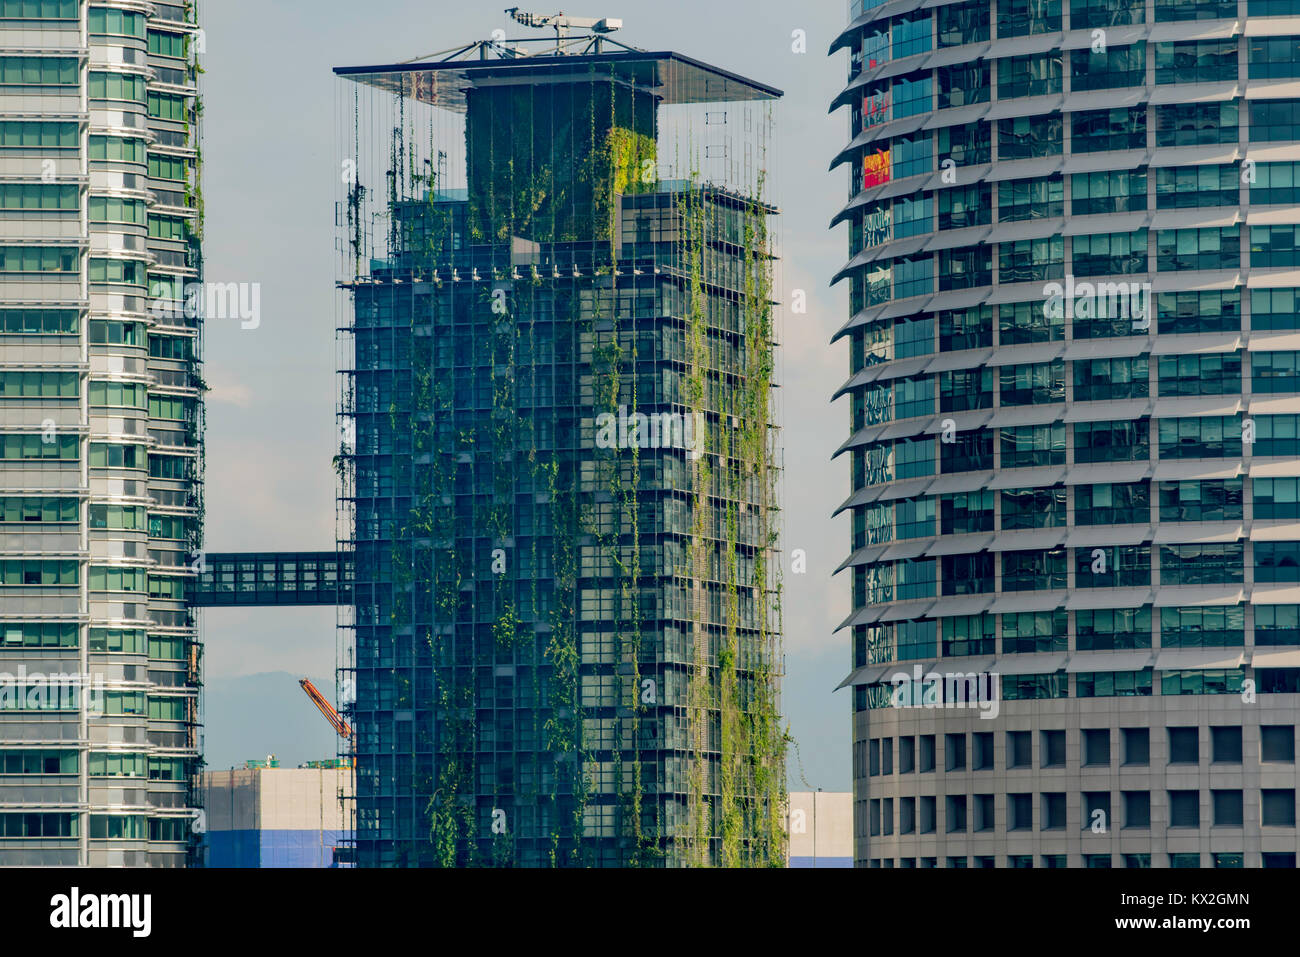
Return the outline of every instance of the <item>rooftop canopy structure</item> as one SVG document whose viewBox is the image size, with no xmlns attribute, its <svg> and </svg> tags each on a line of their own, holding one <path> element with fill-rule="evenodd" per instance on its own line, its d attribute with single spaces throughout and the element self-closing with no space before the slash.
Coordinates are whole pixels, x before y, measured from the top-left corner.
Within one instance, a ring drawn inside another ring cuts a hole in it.
<svg viewBox="0 0 1300 957">
<path fill-rule="evenodd" d="M 652 96 L 661 104 L 670 105 L 755 101 L 781 98 L 782 91 L 674 52 L 649 52 L 626 48 L 606 53 L 512 56 L 335 68 L 336 75 L 463 115 L 467 110 L 467 91 L 507 85 L 528 85 L 583 81 L 596 69 L 612 81 Z M 485 46 L 477 44 L 467 50 L 486 50 Z"/>
</svg>

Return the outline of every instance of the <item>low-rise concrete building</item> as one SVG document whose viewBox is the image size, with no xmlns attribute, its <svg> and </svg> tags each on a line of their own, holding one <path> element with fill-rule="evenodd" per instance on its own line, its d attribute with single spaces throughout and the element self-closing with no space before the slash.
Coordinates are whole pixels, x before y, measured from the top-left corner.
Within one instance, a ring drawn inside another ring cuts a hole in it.
<svg viewBox="0 0 1300 957">
<path fill-rule="evenodd" d="M 351 796 L 352 770 L 346 767 L 306 767 L 294 769 L 261 766 L 204 773 L 203 778 L 204 804 L 207 813 L 206 866 L 232 868 L 310 868 L 338 866 L 337 850 L 353 836 L 345 821 L 342 799 Z"/>
<path fill-rule="evenodd" d="M 852 792 L 791 792 L 789 796 L 789 851 L 788 866 L 792 868 L 851 868 L 853 864 Z"/>
</svg>

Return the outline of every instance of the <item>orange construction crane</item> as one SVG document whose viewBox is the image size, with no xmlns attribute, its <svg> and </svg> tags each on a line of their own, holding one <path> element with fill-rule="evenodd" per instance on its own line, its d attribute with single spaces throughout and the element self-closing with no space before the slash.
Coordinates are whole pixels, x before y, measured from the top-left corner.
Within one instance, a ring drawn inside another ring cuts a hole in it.
<svg viewBox="0 0 1300 957">
<path fill-rule="evenodd" d="M 354 739 L 353 730 L 337 711 L 319 691 L 308 678 L 302 678 L 299 683 L 305 692 L 340 736 L 350 740 Z"/>
</svg>

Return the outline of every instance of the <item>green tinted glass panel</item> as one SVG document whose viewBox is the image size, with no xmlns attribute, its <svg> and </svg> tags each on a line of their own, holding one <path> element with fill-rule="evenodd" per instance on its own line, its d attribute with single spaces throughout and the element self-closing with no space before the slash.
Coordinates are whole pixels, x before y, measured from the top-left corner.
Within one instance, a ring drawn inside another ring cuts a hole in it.
<svg viewBox="0 0 1300 957">
<path fill-rule="evenodd" d="M 146 82 L 144 77 L 128 74 L 93 72 L 89 74 L 89 86 L 88 91 L 90 98 L 127 101 L 141 103 L 146 101 Z"/>
<path fill-rule="evenodd" d="M 89 201 L 89 214 L 91 222 L 104 222 L 123 223 L 135 225 L 144 225 L 146 221 L 146 204 L 142 201 L 121 199 L 113 197 L 91 197 Z"/>
<path fill-rule="evenodd" d="M 80 441 L 77 436 L 32 434 L 28 435 L 6 434 L 0 436 L 0 460 L 33 460 L 42 459 L 75 460 L 79 458 Z"/>
<path fill-rule="evenodd" d="M 0 148 L 61 149 L 75 149 L 81 144 L 77 123 L 55 121 L 0 121 Z"/>
<path fill-rule="evenodd" d="M 76 648 L 78 643 L 78 626 L 74 623 L 20 623 L 0 623 L 0 648 Z"/>
<path fill-rule="evenodd" d="M 148 35 L 148 49 L 151 54 L 179 58 L 185 58 L 186 54 L 185 47 L 185 36 L 178 34 L 150 31 Z"/>
<path fill-rule="evenodd" d="M 0 273 L 74 273 L 78 271 L 80 255 L 78 249 L 54 247 L 39 248 L 35 247 L 0 247 Z"/>
<path fill-rule="evenodd" d="M 79 394 L 79 375 L 75 372 L 8 372 L 0 371 L 0 399 L 29 398 L 76 398 Z"/>
<path fill-rule="evenodd" d="M 76 20 L 79 15 L 79 0 L 0 0 L 0 19 L 31 19 Z"/>
<path fill-rule="evenodd" d="M 10 183 L 0 183 L 0 209 L 15 210 L 79 210 L 80 189 L 77 185 L 57 184 Z"/>
<path fill-rule="evenodd" d="M 0 586 L 14 587 L 74 586 L 79 583 L 79 567 L 77 561 L 63 560 L 0 560 Z"/>
<path fill-rule="evenodd" d="M 145 36 L 146 18 L 143 14 L 107 8 L 91 7 L 89 12 L 88 25 L 90 34 L 107 35 L 117 35 L 141 38 Z"/>
<path fill-rule="evenodd" d="M 77 59 L 64 57 L 0 56 L 0 85 L 51 85 L 74 86 L 80 82 Z"/>
</svg>

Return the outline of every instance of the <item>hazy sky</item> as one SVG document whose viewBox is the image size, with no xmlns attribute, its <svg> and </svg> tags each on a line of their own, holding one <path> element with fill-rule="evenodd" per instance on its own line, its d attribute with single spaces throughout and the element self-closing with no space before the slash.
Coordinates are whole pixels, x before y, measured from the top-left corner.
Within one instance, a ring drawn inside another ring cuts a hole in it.
<svg viewBox="0 0 1300 957">
<path fill-rule="evenodd" d="M 330 550 L 334 542 L 335 367 L 334 202 L 338 175 L 334 126 L 335 66 L 397 62 L 488 37 L 496 27 L 521 36 L 497 3 L 410 0 L 203 0 L 200 11 L 207 38 L 203 80 L 207 279 L 214 282 L 257 282 L 262 286 L 262 326 L 244 331 L 236 322 L 211 322 L 207 329 L 208 432 L 207 548 L 211 551 Z M 806 550 L 808 574 L 785 576 L 786 675 L 782 699 L 809 785 L 830 790 L 850 789 L 850 697 L 832 690 L 851 668 L 847 637 L 831 631 L 849 612 L 849 582 L 829 575 L 848 553 L 849 523 L 829 515 L 848 494 L 847 463 L 829 458 L 847 434 L 847 408 L 828 398 L 848 375 L 847 348 L 828 341 L 847 316 L 847 290 L 827 284 L 847 257 L 846 227 L 827 228 L 848 192 L 844 169 L 828 174 L 828 163 L 848 139 L 845 112 L 826 113 L 847 74 L 843 53 L 828 59 L 825 51 L 848 17 L 844 2 L 773 0 L 565 0 L 566 13 L 623 18 L 620 40 L 646 49 L 674 50 L 784 89 L 786 97 L 778 113 L 778 156 L 774 193 L 782 209 L 784 300 L 797 288 L 808 292 L 808 314 L 783 317 L 782 398 L 786 473 L 784 551 Z M 208 677 L 218 679 L 282 670 L 304 675 L 333 674 L 335 647 L 333 609 L 256 609 L 207 611 L 203 618 Z M 795 30 L 806 31 L 807 53 L 792 51 Z M 791 782 L 801 787 L 798 759 L 791 749 Z M 552 14 L 545 0 L 533 0 L 523 9 Z"/>
</svg>

